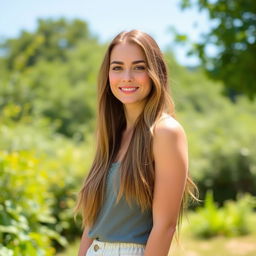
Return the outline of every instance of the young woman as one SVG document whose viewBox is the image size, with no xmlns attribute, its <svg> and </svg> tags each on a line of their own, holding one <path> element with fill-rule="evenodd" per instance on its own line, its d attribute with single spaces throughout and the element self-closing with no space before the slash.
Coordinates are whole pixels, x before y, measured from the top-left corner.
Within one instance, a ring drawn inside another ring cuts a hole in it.
<svg viewBox="0 0 256 256">
<path fill-rule="evenodd" d="M 195 186 L 188 176 L 188 159 L 186 135 L 182 127 L 174 117 L 174 105 L 168 91 L 167 69 L 161 51 L 152 37 L 146 33 L 136 30 L 119 33 L 109 45 L 100 70 L 98 84 L 98 109 L 97 148 L 93 163 L 79 196 L 76 211 L 82 211 L 84 230 L 78 255 L 83 256 L 118 256 L 167 256 L 169 249 L 183 206 L 187 194 L 193 197 L 193 190 Z"/>
</svg>

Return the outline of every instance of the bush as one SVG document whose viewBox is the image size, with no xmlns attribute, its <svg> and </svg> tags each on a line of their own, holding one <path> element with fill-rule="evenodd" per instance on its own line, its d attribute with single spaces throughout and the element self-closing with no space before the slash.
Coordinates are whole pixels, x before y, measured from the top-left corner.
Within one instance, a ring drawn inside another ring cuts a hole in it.
<svg viewBox="0 0 256 256">
<path fill-rule="evenodd" d="M 228 199 L 235 199 L 238 193 L 250 193 L 256 196 L 256 149 L 255 145 L 256 137 L 255 120 L 256 106 L 256 102 L 249 102 L 246 98 L 240 97 L 235 104 L 226 99 L 220 95 L 220 85 L 210 82 L 198 72 L 182 72 L 182 83 L 174 89 L 178 112 L 177 115 L 178 120 L 183 124 L 186 131 L 189 143 L 190 167 L 190 171 L 192 176 L 199 187 L 201 197 L 204 198 L 205 194 L 208 189 L 213 190 L 217 202 L 222 203 Z"/>
<path fill-rule="evenodd" d="M 256 205 L 256 198 L 248 194 L 238 197 L 237 201 L 226 201 L 222 207 L 219 209 L 214 201 L 212 192 L 207 192 L 204 207 L 200 207 L 196 209 L 194 213 L 191 213 L 191 217 L 188 226 L 189 231 L 196 237 L 207 238 L 220 235 L 229 237 L 236 236 L 245 235 L 251 232 L 250 222 L 250 218 Z"/>
<path fill-rule="evenodd" d="M 235 199 L 238 193 L 250 193 L 255 195 L 256 187 L 256 158 L 254 157 L 256 153 L 255 143 L 256 139 L 256 130 L 253 128 L 254 118 L 247 113 L 243 115 L 237 115 L 235 109 L 239 110 L 239 107 L 233 107 L 233 110 L 227 108 L 221 112 L 221 115 L 217 113 L 209 114 L 207 119 L 200 115 L 190 115 L 194 121 L 187 128 L 190 145 L 191 165 L 191 172 L 196 182 L 199 186 L 200 194 L 204 197 L 207 190 L 213 190 L 215 196 L 215 200 L 221 203 L 229 199 Z"/>
<path fill-rule="evenodd" d="M 66 241 L 72 241 L 76 237 L 81 235 L 81 230 L 79 224 L 74 222 L 73 215 L 73 210 L 77 193 L 81 183 L 81 177 L 84 177 L 90 163 L 91 151 L 94 148 L 89 146 L 93 137 L 86 135 L 86 143 L 77 143 L 60 135 L 54 133 L 51 124 L 45 119 L 32 119 L 28 116 L 23 116 L 19 121 L 15 121 L 15 117 L 19 110 L 16 106 L 10 104 L 5 110 L 0 117 L 0 136 L 2 139 L 0 143 L 1 160 L 0 163 L 0 188 L 1 192 L 0 199 L 0 245 L 0 255 L 28 255 L 53 255 L 55 251 L 66 246 Z"/>
<path fill-rule="evenodd" d="M 51 240 L 56 240 L 64 246 L 67 241 L 62 237 L 53 229 L 49 229 L 48 225 L 56 222 L 51 213 L 51 209 L 53 202 L 52 198 L 48 191 L 48 175 L 46 171 L 40 168 L 39 161 L 32 152 L 17 152 L 9 153 L 0 151 L 0 188 L 1 192 L 0 199 L 0 242 L 6 248 L 1 248 L 2 252 L 5 250 L 12 251 L 14 256 L 23 255 L 54 255 L 55 250 L 51 245 Z"/>
</svg>

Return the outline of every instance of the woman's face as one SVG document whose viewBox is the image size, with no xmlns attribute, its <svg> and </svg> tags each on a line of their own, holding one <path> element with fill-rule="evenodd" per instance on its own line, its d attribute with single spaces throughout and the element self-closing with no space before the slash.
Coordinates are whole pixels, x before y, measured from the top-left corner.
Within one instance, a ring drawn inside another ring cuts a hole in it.
<svg viewBox="0 0 256 256">
<path fill-rule="evenodd" d="M 129 43 L 122 43 L 115 46 L 112 50 L 110 57 L 110 64 L 109 77 L 110 87 L 113 94 L 119 101 L 126 105 L 130 104 L 137 105 L 145 104 L 145 101 L 151 90 L 151 80 L 148 74 L 147 67 L 146 58 L 141 48 L 135 44 Z"/>
</svg>

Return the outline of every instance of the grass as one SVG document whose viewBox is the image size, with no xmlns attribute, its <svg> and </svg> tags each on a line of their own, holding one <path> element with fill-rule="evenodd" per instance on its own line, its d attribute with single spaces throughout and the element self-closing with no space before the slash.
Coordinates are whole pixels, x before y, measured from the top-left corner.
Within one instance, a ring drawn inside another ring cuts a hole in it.
<svg viewBox="0 0 256 256">
<path fill-rule="evenodd" d="M 256 256 L 256 230 L 249 235 L 231 238 L 223 237 L 217 237 L 205 240 L 193 238 L 188 230 L 182 229 L 181 231 L 179 245 L 174 238 L 169 255 L 170 256 Z M 69 246 L 66 251 L 60 253 L 56 256 L 76 256 L 77 254 L 80 241 L 77 240 Z M 252 226 L 256 228 L 256 214 L 253 219 Z"/>
<path fill-rule="evenodd" d="M 241 237 L 231 238 L 219 237 L 206 240 L 199 240 L 186 237 L 181 237 L 179 246 L 174 240 L 169 254 L 169 256 L 231 256 L 256 256 L 256 234 L 253 235 L 250 235 Z M 58 254 L 58 256 L 76 256 L 78 251 L 79 243 L 80 241 L 77 240 L 67 248 L 65 252 Z"/>
<path fill-rule="evenodd" d="M 240 237 L 232 238 L 218 237 L 210 239 L 204 240 L 199 240 L 186 237 L 181 238 L 179 247 L 174 241 L 170 251 L 170 256 L 217 256 L 215 255 L 222 256 L 256 256 L 256 233 L 255 235 L 251 235 Z"/>
<path fill-rule="evenodd" d="M 71 246 L 67 246 L 69 247 L 63 252 L 56 255 L 58 256 L 75 256 L 77 255 L 80 242 L 80 240 L 77 240 L 73 243 L 69 245 Z"/>
</svg>

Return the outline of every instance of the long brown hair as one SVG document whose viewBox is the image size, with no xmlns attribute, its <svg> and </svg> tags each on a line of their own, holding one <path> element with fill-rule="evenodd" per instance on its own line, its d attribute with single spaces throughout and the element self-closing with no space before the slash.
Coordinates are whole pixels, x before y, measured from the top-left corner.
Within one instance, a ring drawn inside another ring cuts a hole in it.
<svg viewBox="0 0 256 256">
<path fill-rule="evenodd" d="M 96 153 L 88 175 L 79 194 L 79 196 L 75 210 L 76 215 L 81 209 L 83 220 L 83 226 L 91 227 L 96 220 L 104 199 L 104 193 L 108 169 L 116 156 L 120 146 L 120 139 L 123 131 L 126 125 L 126 121 L 123 106 L 121 102 L 115 98 L 110 89 L 109 78 L 108 78 L 110 62 L 110 57 L 112 49 L 118 44 L 126 42 L 135 44 L 141 48 L 146 57 L 148 73 L 151 79 L 152 84 L 152 88 L 145 104 L 144 109 L 136 121 L 129 146 L 120 166 L 120 187 L 117 199 L 118 202 L 123 194 L 130 204 L 133 198 L 138 203 L 143 211 L 152 207 L 154 180 L 154 160 L 152 152 L 152 142 L 154 126 L 164 112 L 174 117 L 174 104 L 170 95 L 169 90 L 167 68 L 160 50 L 154 39 L 149 35 L 136 29 L 129 32 L 122 32 L 115 37 L 110 44 L 106 52 L 99 72 L 98 81 L 98 101 L 97 124 L 97 132 Z M 189 177 L 188 178 L 185 194 L 189 194 L 193 196 L 193 189 L 195 185 Z"/>
</svg>

